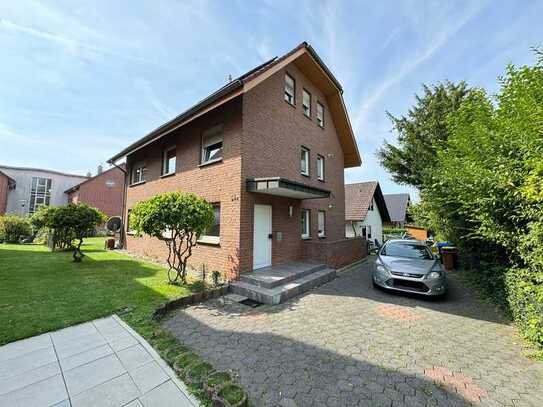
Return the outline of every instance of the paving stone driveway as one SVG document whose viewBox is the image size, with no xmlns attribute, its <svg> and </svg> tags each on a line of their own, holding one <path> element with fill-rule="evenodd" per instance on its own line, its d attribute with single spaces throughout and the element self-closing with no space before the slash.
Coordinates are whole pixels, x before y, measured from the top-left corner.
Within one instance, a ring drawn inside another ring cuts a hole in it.
<svg viewBox="0 0 543 407">
<path fill-rule="evenodd" d="M 452 277 L 449 299 L 438 301 L 376 291 L 372 286 L 367 264 L 343 274 L 328 284 L 279 306 L 260 306 L 253 310 L 245 306 L 215 300 L 179 311 L 163 324 L 177 336 L 222 369 L 232 369 L 239 374 L 239 380 L 249 392 L 251 400 L 255 406 L 425 406 L 543 406 L 543 363 L 529 360 L 521 354 L 520 343 L 513 328 L 505 323 L 491 307 L 481 303 Z"/>
<path fill-rule="evenodd" d="M 154 350 L 138 335 L 117 317 L 112 316 L 15 342 L 0 347 L 0 407 L 7 407 L 89 407 L 93 406 L 108 407 L 194 407 L 199 405 L 191 396 L 187 396 L 184 386 Z"/>
</svg>

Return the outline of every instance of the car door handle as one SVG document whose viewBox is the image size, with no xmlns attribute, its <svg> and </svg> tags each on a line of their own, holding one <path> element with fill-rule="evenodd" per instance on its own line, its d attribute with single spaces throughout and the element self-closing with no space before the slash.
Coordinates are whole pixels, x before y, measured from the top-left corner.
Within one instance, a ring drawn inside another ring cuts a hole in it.
<svg viewBox="0 0 543 407">
<path fill-rule="evenodd" d="M 271 239 L 273 238 L 273 234 L 271 232 L 269 235 L 268 233 L 268 238 Z"/>
</svg>

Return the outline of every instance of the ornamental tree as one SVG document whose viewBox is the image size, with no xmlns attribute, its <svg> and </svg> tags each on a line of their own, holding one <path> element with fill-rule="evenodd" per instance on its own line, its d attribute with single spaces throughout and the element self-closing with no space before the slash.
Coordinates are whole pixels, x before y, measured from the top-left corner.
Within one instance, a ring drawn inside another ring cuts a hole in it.
<svg viewBox="0 0 543 407">
<path fill-rule="evenodd" d="M 46 228 L 53 236 L 53 250 L 59 247 L 63 249 L 70 248 L 73 252 L 73 262 L 80 262 L 84 255 L 81 250 L 81 246 L 83 242 L 84 238 L 92 234 L 95 227 L 101 224 L 106 218 L 102 212 L 85 204 L 69 205 L 54 207 L 42 207 L 35 213 L 31 219 L 33 226 L 39 229 Z"/>
<path fill-rule="evenodd" d="M 186 283 L 187 262 L 191 255 L 193 247 L 197 244 L 197 238 L 213 225 L 214 217 L 214 211 L 212 205 L 205 200 L 193 194 L 177 192 L 169 192 L 154 196 L 148 200 L 140 202 L 131 209 L 129 220 L 131 229 L 138 234 L 144 233 L 165 242 L 168 249 L 168 255 L 167 262 L 169 267 L 168 274 L 169 282 L 173 284 Z"/>
</svg>

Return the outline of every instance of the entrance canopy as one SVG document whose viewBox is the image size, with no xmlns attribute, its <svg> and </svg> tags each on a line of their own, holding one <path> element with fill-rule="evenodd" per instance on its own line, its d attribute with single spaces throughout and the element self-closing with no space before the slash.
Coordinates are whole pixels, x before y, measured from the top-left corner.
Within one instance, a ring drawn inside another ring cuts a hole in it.
<svg viewBox="0 0 543 407">
<path fill-rule="evenodd" d="M 247 179 L 247 191 L 252 192 L 286 197 L 296 199 L 305 199 L 326 198 L 330 197 L 330 191 L 314 187 L 293 181 L 278 177 L 272 177 L 268 178 L 261 178 Z"/>
</svg>

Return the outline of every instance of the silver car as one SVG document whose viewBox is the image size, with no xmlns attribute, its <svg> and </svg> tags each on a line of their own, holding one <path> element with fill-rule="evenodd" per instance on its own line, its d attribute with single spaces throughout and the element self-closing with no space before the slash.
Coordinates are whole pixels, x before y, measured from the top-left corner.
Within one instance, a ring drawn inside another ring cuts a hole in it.
<svg viewBox="0 0 543 407">
<path fill-rule="evenodd" d="M 415 240 L 388 240 L 381 248 L 373 265 L 372 274 L 373 284 L 382 288 L 431 296 L 443 296 L 447 290 L 447 282 L 445 273 L 439 260 L 433 254 L 424 242 Z"/>
</svg>

